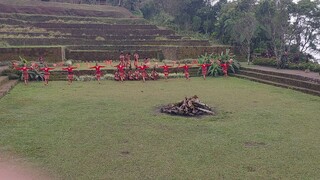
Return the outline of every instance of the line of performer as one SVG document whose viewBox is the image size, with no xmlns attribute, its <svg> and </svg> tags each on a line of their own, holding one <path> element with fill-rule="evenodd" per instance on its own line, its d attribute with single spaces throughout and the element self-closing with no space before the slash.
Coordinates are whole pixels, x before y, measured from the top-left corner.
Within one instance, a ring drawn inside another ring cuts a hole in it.
<svg viewBox="0 0 320 180">
<path fill-rule="evenodd" d="M 114 75 L 114 80 L 122 82 L 126 80 L 141 80 L 144 82 L 147 80 L 155 80 L 159 79 L 159 73 L 157 72 L 157 68 L 163 69 L 164 78 L 167 81 L 171 70 L 175 70 L 177 73 L 181 68 L 187 81 L 190 80 L 189 70 L 190 66 L 186 63 L 182 66 L 180 66 L 180 62 L 177 67 L 173 68 L 165 63 L 161 67 L 156 63 L 153 67 L 150 73 L 151 74 L 147 73 L 147 69 L 150 69 L 150 62 L 149 58 L 145 58 L 144 62 L 138 65 L 139 61 L 139 57 L 138 53 L 134 53 L 134 63 L 135 69 L 133 70 L 131 66 L 130 53 L 124 55 L 122 51 L 119 58 L 119 64 L 115 66 L 116 68 Z M 22 74 L 25 85 L 27 85 L 29 77 L 28 70 L 33 70 L 34 66 L 28 67 L 25 63 L 23 67 L 14 67 L 18 70 L 22 71 Z M 68 71 L 67 72 L 68 85 L 72 84 L 74 77 L 74 69 L 78 68 L 69 65 L 66 67 L 62 67 L 62 70 Z M 43 68 L 39 68 L 39 70 L 44 72 L 44 85 L 48 85 L 49 80 L 50 76 L 50 71 L 56 68 L 48 67 L 47 63 Z M 97 63 L 96 62 L 95 66 L 87 66 L 91 69 L 95 69 L 95 76 L 100 85 L 100 81 L 102 74 L 101 69 L 107 66 L 102 66 Z M 197 64 L 201 67 L 203 79 L 205 80 L 208 73 L 208 69 L 214 62 L 209 63 Z M 228 62 L 221 63 L 221 61 L 217 61 L 223 72 L 224 76 L 228 76 L 228 69 L 232 60 L 226 61 Z"/>
</svg>

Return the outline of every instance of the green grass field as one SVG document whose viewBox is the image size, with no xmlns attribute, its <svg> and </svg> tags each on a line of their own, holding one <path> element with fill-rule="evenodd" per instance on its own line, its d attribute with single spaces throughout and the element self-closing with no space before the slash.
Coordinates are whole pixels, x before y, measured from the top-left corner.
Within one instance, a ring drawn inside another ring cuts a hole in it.
<svg viewBox="0 0 320 180">
<path fill-rule="evenodd" d="M 0 99 L 0 151 L 13 153 L 25 157 L 30 161 L 40 165 L 55 176 L 62 179 L 320 179 L 320 173 L 320 115 L 320 97 L 309 95 L 294 91 L 234 78 L 209 78 L 205 81 L 200 78 L 194 78 L 189 82 L 181 78 L 167 81 L 127 82 L 103 81 L 101 85 L 96 82 L 76 82 L 69 86 L 64 82 L 50 82 L 48 88 L 41 83 L 32 83 L 27 87 L 20 83 L 6 96 Z M 215 108 L 217 115 L 201 118 L 186 118 L 157 113 L 157 109 L 160 105 L 180 101 L 186 96 L 196 95 L 205 103 Z"/>
</svg>

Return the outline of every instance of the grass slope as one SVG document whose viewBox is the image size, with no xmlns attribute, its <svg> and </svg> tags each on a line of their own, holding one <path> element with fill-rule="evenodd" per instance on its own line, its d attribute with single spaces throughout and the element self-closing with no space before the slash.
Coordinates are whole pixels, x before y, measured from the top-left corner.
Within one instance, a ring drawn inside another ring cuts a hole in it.
<svg viewBox="0 0 320 180">
<path fill-rule="evenodd" d="M 45 2 L 38 0 L 1 0 L 0 3 L 1 4 L 16 6 L 23 7 L 23 6 L 30 7 L 34 7 L 34 9 L 37 13 L 37 10 L 45 7 L 48 8 L 70 9 L 84 10 L 89 11 L 113 12 L 116 13 L 122 14 L 122 16 L 127 17 L 133 16 L 131 12 L 126 9 L 122 7 L 113 6 L 109 5 L 95 5 L 70 3 L 50 2 Z M 49 10 L 48 12 L 50 14 L 51 14 Z"/>
<path fill-rule="evenodd" d="M 0 100 L 0 150 L 14 152 L 44 166 L 62 179 L 222 179 L 320 179 L 320 157 L 320 124 L 319 117 L 320 97 L 313 96 L 289 90 L 234 78 L 209 78 L 205 81 L 199 78 L 193 78 L 190 82 L 180 79 L 171 79 L 167 82 L 163 81 L 151 82 L 125 82 L 103 81 L 100 85 L 95 82 L 76 82 L 70 86 L 63 82 L 51 82 L 47 88 L 41 83 L 32 83 L 27 87 L 20 84 L 6 96 Z M 187 96 L 196 95 L 204 102 L 215 107 L 218 115 L 201 119 L 177 117 L 156 113 L 156 106 L 178 101 Z"/>
</svg>

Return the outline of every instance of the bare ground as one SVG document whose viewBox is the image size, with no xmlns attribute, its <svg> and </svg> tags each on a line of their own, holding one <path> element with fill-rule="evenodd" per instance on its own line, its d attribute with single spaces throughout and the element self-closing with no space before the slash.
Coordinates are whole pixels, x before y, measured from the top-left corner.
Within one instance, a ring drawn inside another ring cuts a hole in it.
<svg viewBox="0 0 320 180">
<path fill-rule="evenodd" d="M 25 160 L 14 155 L 10 155 L 0 152 L 0 179 L 13 180 L 50 180 L 54 179 L 49 174 L 39 167 L 37 167 L 25 161 Z"/>
</svg>

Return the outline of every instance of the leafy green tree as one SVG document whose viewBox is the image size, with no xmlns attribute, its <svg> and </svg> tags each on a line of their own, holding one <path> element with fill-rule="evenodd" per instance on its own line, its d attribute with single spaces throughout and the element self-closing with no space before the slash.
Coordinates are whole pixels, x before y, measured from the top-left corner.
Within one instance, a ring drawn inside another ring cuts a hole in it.
<svg viewBox="0 0 320 180">
<path fill-rule="evenodd" d="M 290 32 L 288 35 L 290 44 L 294 44 L 296 48 L 299 53 L 299 58 L 303 54 L 307 53 L 309 51 L 314 51 L 320 54 L 320 1 L 302 0 L 293 6 L 292 11 L 292 20 L 290 26 Z"/>
</svg>

